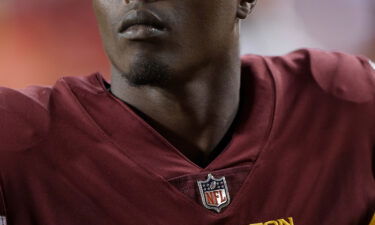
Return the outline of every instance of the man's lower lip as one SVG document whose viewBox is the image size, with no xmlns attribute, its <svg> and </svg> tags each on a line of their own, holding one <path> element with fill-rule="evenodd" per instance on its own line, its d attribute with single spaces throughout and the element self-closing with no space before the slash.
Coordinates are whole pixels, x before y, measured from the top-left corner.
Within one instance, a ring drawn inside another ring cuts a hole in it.
<svg viewBox="0 0 375 225">
<path fill-rule="evenodd" d="M 130 40 L 141 40 L 154 38 L 159 37 L 165 35 L 166 31 L 167 30 L 161 29 L 159 29 L 151 26 L 141 25 L 136 25 L 130 27 L 120 34 L 121 37 Z"/>
</svg>

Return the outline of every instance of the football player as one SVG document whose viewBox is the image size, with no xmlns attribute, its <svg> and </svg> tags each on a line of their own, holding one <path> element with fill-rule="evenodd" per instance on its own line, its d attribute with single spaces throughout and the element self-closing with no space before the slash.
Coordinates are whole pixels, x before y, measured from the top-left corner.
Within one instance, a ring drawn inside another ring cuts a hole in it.
<svg viewBox="0 0 375 225">
<path fill-rule="evenodd" d="M 267 57 L 255 55 L 239 56 L 239 22 L 251 13 L 257 1 L 251 0 L 92 0 L 105 48 L 112 65 L 111 83 L 97 73 L 89 76 L 60 78 L 52 87 L 32 86 L 22 90 L 0 88 L 0 224 L 17 225 L 41 224 L 46 225 L 151 225 L 334 225 L 370 224 L 375 206 L 374 158 L 375 136 L 375 67 L 366 57 L 309 49 L 302 49 L 283 56 Z"/>
</svg>

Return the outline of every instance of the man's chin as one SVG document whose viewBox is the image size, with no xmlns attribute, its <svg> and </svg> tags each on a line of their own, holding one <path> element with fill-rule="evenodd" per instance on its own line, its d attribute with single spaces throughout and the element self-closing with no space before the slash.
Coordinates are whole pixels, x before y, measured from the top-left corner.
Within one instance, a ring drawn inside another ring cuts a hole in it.
<svg viewBox="0 0 375 225">
<path fill-rule="evenodd" d="M 132 86 L 164 86 L 171 77 L 171 73 L 169 65 L 168 65 L 157 60 L 153 60 L 144 58 L 141 58 L 136 60 L 133 64 L 130 65 L 128 72 L 122 73 L 122 76 L 127 79 L 129 84 Z"/>
</svg>

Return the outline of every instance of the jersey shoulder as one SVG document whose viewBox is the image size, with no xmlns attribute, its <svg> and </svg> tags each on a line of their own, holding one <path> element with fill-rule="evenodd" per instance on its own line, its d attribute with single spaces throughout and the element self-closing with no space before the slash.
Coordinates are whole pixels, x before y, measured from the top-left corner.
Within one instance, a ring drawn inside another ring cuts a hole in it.
<svg viewBox="0 0 375 225">
<path fill-rule="evenodd" d="M 24 89 L 17 90 L 4 87 L 0 87 L 0 139 L 5 141 L 0 141 L 0 150 L 4 151 L 11 150 L 19 150 L 27 148 L 39 141 L 43 135 L 47 132 L 49 117 L 48 113 L 49 101 L 51 93 L 51 87 L 31 86 Z"/>
<path fill-rule="evenodd" d="M 283 56 L 271 57 L 266 58 L 267 61 L 271 70 L 275 70 L 282 77 L 279 79 L 287 79 L 288 75 L 299 75 L 303 77 L 309 76 L 323 91 L 342 100 L 359 103 L 374 101 L 375 97 L 375 63 L 365 57 L 352 55 L 339 52 L 331 52 L 314 49 L 301 49 Z"/>
<path fill-rule="evenodd" d="M 0 140 L 7 140 L 5 141 L 0 141 L 0 154 L 11 151 L 16 151 L 29 149 L 48 137 L 49 132 L 55 121 L 59 121 L 64 116 L 68 114 L 80 113 L 80 107 L 76 106 L 76 100 L 73 94 L 73 90 L 79 90 L 85 94 L 89 92 L 97 92 L 103 88 L 96 85 L 99 74 L 96 73 L 88 76 L 68 77 L 62 77 L 52 86 L 48 87 L 38 86 L 30 86 L 24 89 L 17 90 L 0 86 Z"/>
</svg>

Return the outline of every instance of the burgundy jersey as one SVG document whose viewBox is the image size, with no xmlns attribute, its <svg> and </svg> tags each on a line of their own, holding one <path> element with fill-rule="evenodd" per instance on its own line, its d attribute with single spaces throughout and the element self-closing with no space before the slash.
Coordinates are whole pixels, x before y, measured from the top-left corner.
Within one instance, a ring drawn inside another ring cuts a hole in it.
<svg viewBox="0 0 375 225">
<path fill-rule="evenodd" d="M 242 64 L 241 104 L 230 141 L 220 154 L 204 168 L 193 163 L 123 102 L 112 95 L 107 89 L 109 84 L 98 74 L 85 77 L 68 77 L 60 79 L 53 87 L 32 86 L 22 90 L 0 89 L 0 224 L 17 225 L 265 225 L 366 225 L 370 223 L 375 207 L 374 157 L 375 137 L 375 71 L 369 59 L 338 53 L 331 53 L 315 50 L 300 50 L 284 56 L 272 57 L 249 55 L 243 57 Z"/>
</svg>

